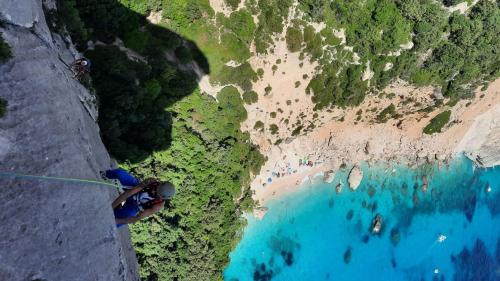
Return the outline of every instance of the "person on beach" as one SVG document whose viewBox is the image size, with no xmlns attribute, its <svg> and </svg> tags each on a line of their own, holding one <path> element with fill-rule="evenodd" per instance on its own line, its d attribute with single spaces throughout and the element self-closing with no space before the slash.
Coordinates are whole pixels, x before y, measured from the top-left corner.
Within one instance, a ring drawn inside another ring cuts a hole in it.
<svg viewBox="0 0 500 281">
<path fill-rule="evenodd" d="M 165 201 L 171 199 L 174 195 L 176 190 L 174 185 L 168 181 L 164 182 L 151 178 L 145 180 L 141 182 L 125 170 L 120 168 L 100 173 L 104 179 L 117 179 L 126 190 L 116 198 L 112 203 L 117 227 L 120 227 L 126 224 L 133 223 L 152 215 L 162 210 L 165 205 Z"/>
</svg>

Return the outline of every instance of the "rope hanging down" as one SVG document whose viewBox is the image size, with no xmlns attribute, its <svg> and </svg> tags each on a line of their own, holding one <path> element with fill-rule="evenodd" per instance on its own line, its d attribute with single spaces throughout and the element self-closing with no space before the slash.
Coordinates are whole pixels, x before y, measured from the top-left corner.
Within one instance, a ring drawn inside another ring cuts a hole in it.
<svg viewBox="0 0 500 281">
<path fill-rule="evenodd" d="M 67 178 L 61 177 L 43 176 L 29 175 L 14 173 L 4 172 L 0 172 L 0 177 L 20 178 L 21 179 L 39 180 L 54 181 L 70 182 L 74 183 L 83 184 L 91 184 L 107 186 L 111 186 L 116 188 L 120 188 L 119 186 L 111 183 L 104 182 L 93 180 L 83 179 Z"/>
</svg>

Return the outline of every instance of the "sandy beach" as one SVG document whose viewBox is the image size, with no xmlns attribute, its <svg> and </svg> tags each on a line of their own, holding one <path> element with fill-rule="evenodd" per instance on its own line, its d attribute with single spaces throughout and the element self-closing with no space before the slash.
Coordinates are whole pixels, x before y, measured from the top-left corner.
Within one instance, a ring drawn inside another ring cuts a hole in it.
<svg viewBox="0 0 500 281">
<path fill-rule="evenodd" d="M 360 106 L 345 109 L 334 107 L 315 112 L 311 96 L 306 93 L 307 86 L 318 70 L 318 64 L 287 49 L 284 31 L 275 37 L 271 51 L 264 55 L 257 55 L 253 46 L 251 51 L 255 54 L 249 61 L 254 70 L 262 69 L 264 74 L 253 86 L 253 90 L 258 93 L 258 101 L 252 105 L 244 104 L 249 116 L 242 124 L 242 130 L 249 132 L 252 141 L 267 159 L 259 175 L 255 175 L 251 185 L 255 198 L 262 207 L 270 200 L 293 190 L 318 173 L 336 171 L 342 165 L 352 166 L 364 162 L 394 161 L 414 166 L 426 163 L 446 162 L 459 153 L 464 153 L 473 159 L 483 152 L 488 140 L 500 135 L 500 88 L 500 79 L 494 80 L 484 92 L 477 88 L 475 97 L 471 100 L 463 100 L 452 107 L 444 106 L 432 108 L 438 98 L 445 104 L 448 100 L 443 98 L 439 90 L 431 86 L 417 88 L 401 80 L 397 80 L 384 89 L 381 94 L 368 94 Z M 451 119 L 440 134 L 423 135 L 423 129 L 431 119 L 444 110 L 452 110 Z M 201 91 L 214 96 L 220 91 L 220 86 L 211 84 L 207 75 L 200 83 Z M 377 115 L 392 104 L 399 116 L 380 122 Z M 229 15 L 229 9 L 221 0 L 210 0 L 211 5 L 215 11 Z M 346 44 L 344 30 L 335 31 L 345 49 L 351 49 Z M 292 18 L 300 12 L 294 3 L 288 18 Z M 368 65 L 363 79 L 370 81 L 372 74 Z M 400 48 L 407 49 L 414 45 L 411 41 Z M 500 164 L 500 159 L 493 159 L 488 164 Z M 292 134 L 298 127 L 303 127 L 299 134 Z M 322 26 L 316 25 L 316 29 L 320 30 Z M 393 65 L 386 65 L 387 70 Z M 257 129 L 255 124 L 262 124 Z"/>
<path fill-rule="evenodd" d="M 264 206 L 268 200 L 294 190 L 302 183 L 304 178 L 311 177 L 320 172 L 337 170 L 342 164 L 350 166 L 362 162 L 392 161 L 413 165 L 439 161 L 446 162 L 455 155 L 474 148 L 474 143 L 478 144 L 482 139 L 474 138 L 480 131 L 484 137 L 490 129 L 490 123 L 500 118 L 498 114 L 491 114 L 500 110 L 500 78 L 491 84 L 485 92 L 478 91 L 475 99 L 471 101 L 462 101 L 452 108 L 451 120 L 442 133 L 431 135 L 424 135 L 422 131 L 432 117 L 443 110 L 438 109 L 428 114 L 418 112 L 406 115 L 401 120 L 390 120 L 386 123 L 373 123 L 369 116 L 363 121 L 356 121 L 357 112 L 361 109 L 365 110 L 376 101 L 377 97 L 368 97 L 362 105 L 344 111 L 344 123 L 333 119 L 306 135 L 300 136 L 279 145 L 261 145 L 261 152 L 269 159 L 252 183 L 254 199 Z M 405 84 L 397 84 L 387 89 L 396 94 L 417 96 L 424 100 L 432 95 L 433 88 L 415 89 Z M 269 133 L 263 132 L 258 133 L 250 131 L 253 142 L 260 144 L 264 142 Z M 489 118 L 483 118 L 480 125 L 473 123 L 484 114 Z M 305 160 L 313 162 L 313 166 L 301 165 Z M 471 125 L 476 132 L 468 132 Z M 398 104 L 397 109 L 403 111 L 402 105 Z M 336 116 L 338 112 L 329 113 Z M 249 115 L 249 119 L 257 117 Z M 468 139 L 463 139 L 467 133 Z"/>
</svg>

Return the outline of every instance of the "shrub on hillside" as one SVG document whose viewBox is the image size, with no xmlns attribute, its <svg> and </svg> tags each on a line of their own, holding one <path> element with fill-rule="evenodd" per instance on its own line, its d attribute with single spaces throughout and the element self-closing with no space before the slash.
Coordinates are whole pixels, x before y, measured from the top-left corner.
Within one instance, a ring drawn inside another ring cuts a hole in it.
<svg viewBox="0 0 500 281">
<path fill-rule="evenodd" d="M 258 100 L 258 94 L 254 91 L 248 91 L 243 94 L 243 99 L 246 104 L 252 104 L 257 102 Z"/>
<path fill-rule="evenodd" d="M 302 43 L 303 39 L 302 31 L 299 29 L 294 27 L 290 27 L 287 29 L 286 36 L 286 41 L 288 49 L 291 52 L 297 52 L 301 50 Z"/>
<path fill-rule="evenodd" d="M 3 40 L 2 35 L 0 32 L 0 63 L 6 62 L 12 55 L 9 45 Z"/>
<path fill-rule="evenodd" d="M 451 110 L 447 110 L 443 112 L 442 112 L 431 119 L 429 124 L 423 129 L 424 134 L 429 134 L 440 133 L 443 127 L 449 122 L 451 114 Z"/>
<path fill-rule="evenodd" d="M 0 98 L 0 118 L 4 116 L 6 112 L 7 102 L 7 101 Z"/>
</svg>

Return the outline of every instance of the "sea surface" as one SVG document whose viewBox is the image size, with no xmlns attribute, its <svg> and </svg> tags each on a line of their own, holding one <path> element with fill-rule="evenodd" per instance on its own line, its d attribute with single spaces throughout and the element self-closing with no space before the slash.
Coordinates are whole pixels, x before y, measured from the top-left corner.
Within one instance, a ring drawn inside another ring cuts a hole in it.
<svg viewBox="0 0 500 281">
<path fill-rule="evenodd" d="M 474 280 L 482 281 L 500 280 L 500 167 L 481 169 L 477 168 L 464 156 L 445 166 L 429 165 L 413 169 L 404 166 L 381 164 L 374 166 L 363 165 L 364 177 L 359 188 L 353 192 L 346 186 L 348 167 L 336 173 L 334 182 L 329 184 L 319 180 L 303 186 L 297 191 L 270 202 L 266 216 L 260 221 L 248 215 L 248 225 L 245 229 L 241 241 L 230 255 L 231 260 L 224 273 L 225 281 L 304 280 Z M 382 219 L 382 228 L 380 234 L 373 234 L 371 230 L 373 219 L 378 214 Z M 429 183 L 426 193 L 422 189 L 424 175 Z M 335 187 L 340 181 L 344 184 L 341 192 L 337 193 Z"/>
</svg>

